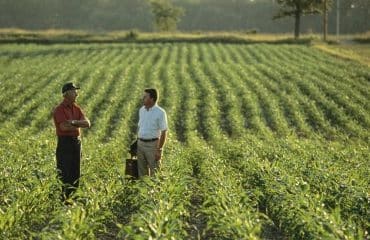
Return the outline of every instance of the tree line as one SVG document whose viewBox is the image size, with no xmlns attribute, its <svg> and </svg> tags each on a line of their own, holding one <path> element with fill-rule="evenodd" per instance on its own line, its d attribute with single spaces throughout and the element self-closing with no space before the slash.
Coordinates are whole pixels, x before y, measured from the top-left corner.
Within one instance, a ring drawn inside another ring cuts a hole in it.
<svg viewBox="0 0 370 240">
<path fill-rule="evenodd" d="M 299 27 L 299 31 L 305 33 L 320 33 L 323 29 L 323 3 L 327 4 L 327 20 L 329 33 L 335 33 L 336 28 L 337 0 L 200 0 L 72 0 L 0 0 L 0 28 L 49 29 L 70 29 L 96 31 L 108 31 L 137 29 L 141 31 L 171 31 L 176 29 L 182 31 L 248 31 L 276 33 L 286 33 L 295 30 L 297 35 L 297 23 Z M 354 33 L 365 32 L 370 29 L 370 0 L 340 0 L 341 5 L 338 11 L 340 13 L 341 33 Z"/>
</svg>

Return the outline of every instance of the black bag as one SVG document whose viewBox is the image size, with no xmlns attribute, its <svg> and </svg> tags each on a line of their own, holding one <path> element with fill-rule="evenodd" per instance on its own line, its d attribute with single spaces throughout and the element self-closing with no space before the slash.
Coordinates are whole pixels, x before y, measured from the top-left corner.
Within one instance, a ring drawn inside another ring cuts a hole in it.
<svg viewBox="0 0 370 240">
<path fill-rule="evenodd" d="M 126 159 L 125 170 L 125 175 L 129 176 L 133 179 L 138 179 L 138 170 L 137 159 L 135 158 L 129 158 L 131 159 Z"/>
<path fill-rule="evenodd" d="M 137 138 L 130 146 L 130 148 L 129 152 L 133 158 L 134 155 L 135 156 L 137 156 L 137 140 L 138 142 Z"/>
<path fill-rule="evenodd" d="M 136 159 L 137 153 L 137 140 L 135 140 L 130 146 L 129 152 L 132 158 L 126 159 L 125 170 L 125 175 L 129 176 L 134 179 L 138 179 L 138 172 L 137 157 Z"/>
</svg>

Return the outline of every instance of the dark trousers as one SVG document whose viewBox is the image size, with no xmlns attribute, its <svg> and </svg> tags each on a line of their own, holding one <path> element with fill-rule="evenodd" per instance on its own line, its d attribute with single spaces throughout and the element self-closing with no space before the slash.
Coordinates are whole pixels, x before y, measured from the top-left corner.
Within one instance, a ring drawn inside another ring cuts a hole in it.
<svg viewBox="0 0 370 240">
<path fill-rule="evenodd" d="M 56 152 L 57 167 L 58 175 L 59 179 L 63 182 L 63 190 L 62 199 L 64 200 L 70 196 L 76 189 L 79 185 L 80 172 L 81 150 L 81 141 L 79 137 L 58 137 L 58 142 Z"/>
</svg>

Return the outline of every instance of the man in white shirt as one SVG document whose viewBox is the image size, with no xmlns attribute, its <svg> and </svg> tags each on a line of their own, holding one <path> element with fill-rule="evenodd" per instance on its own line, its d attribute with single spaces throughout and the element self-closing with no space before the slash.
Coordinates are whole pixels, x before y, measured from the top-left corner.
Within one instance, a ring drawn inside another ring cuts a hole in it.
<svg viewBox="0 0 370 240">
<path fill-rule="evenodd" d="M 155 175 L 155 171 L 160 167 L 163 149 L 166 139 L 168 127 L 167 122 L 167 118 L 165 110 L 157 105 L 158 95 L 158 91 L 155 89 L 145 89 L 143 97 L 143 105 L 139 111 L 138 134 L 138 149 L 137 153 L 138 163 L 138 169 L 139 177 L 146 176 L 146 175 L 153 176 Z"/>
</svg>

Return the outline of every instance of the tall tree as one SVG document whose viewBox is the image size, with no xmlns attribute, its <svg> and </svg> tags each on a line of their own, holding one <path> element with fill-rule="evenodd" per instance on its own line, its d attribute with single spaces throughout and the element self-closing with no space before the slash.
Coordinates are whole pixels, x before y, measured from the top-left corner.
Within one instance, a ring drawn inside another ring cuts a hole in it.
<svg viewBox="0 0 370 240">
<path fill-rule="evenodd" d="M 281 6 L 277 15 L 274 16 L 274 20 L 275 19 L 286 17 L 294 17 L 295 19 L 295 26 L 294 35 L 296 39 L 298 39 L 300 34 L 300 23 L 302 15 L 318 14 L 322 12 L 323 8 L 323 1 L 327 1 L 325 0 L 277 0 L 277 3 Z"/>
<path fill-rule="evenodd" d="M 322 1 L 323 7 L 323 40 L 325 41 L 327 40 L 328 26 L 328 7 L 327 9 L 328 5 L 327 4 L 328 0 L 324 0 Z"/>
<path fill-rule="evenodd" d="M 184 11 L 183 8 L 174 6 L 171 0 L 148 0 L 151 6 L 155 19 L 155 28 L 160 31 L 172 31 L 176 30 L 177 26 L 177 24 L 180 20 L 180 18 L 184 15 Z"/>
</svg>

